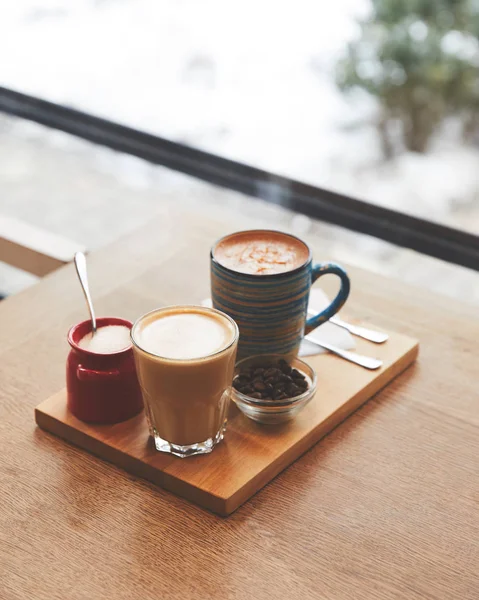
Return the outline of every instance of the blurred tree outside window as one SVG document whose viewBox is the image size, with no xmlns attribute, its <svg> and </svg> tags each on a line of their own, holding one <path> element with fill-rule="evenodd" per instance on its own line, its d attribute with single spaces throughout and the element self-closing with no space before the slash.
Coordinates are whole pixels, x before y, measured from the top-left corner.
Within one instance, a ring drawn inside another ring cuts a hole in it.
<svg viewBox="0 0 479 600">
<path fill-rule="evenodd" d="M 452 116 L 459 122 L 464 141 L 479 144 L 479 0 L 372 0 L 372 15 L 360 21 L 360 38 L 350 43 L 346 52 L 337 65 L 337 83 L 342 91 L 361 88 L 379 99 L 380 109 L 376 124 L 384 157 L 391 158 L 398 150 L 397 137 L 406 150 L 422 153 L 426 152 L 432 136 L 443 124 L 446 118 Z M 400 135 L 392 135 L 399 130 Z"/>
</svg>

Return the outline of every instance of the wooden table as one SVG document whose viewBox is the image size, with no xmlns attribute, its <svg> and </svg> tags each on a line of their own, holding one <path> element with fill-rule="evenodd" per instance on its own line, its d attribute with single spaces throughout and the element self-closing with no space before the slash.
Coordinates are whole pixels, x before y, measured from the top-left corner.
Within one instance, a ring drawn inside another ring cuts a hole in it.
<svg viewBox="0 0 479 600">
<path fill-rule="evenodd" d="M 351 267 L 353 286 L 348 313 L 421 339 L 420 360 L 228 519 L 220 518 L 70 446 L 35 427 L 32 408 L 64 385 L 65 335 L 70 325 L 86 317 L 84 302 L 71 264 L 53 273 L 32 288 L 0 304 L 0 441 L 0 599 L 148 599 L 231 598 L 238 599 L 361 599 L 418 598 L 462 600 L 479 598 L 478 502 L 479 438 L 478 309 Z M 98 315 L 117 314 L 131 319 L 159 305 L 178 302 L 197 302 L 208 294 L 208 248 L 217 236 L 238 228 L 238 224 L 172 217 L 164 217 L 113 245 L 93 253 L 88 264 Z M 329 258 L 321 247 L 321 258 Z"/>
</svg>

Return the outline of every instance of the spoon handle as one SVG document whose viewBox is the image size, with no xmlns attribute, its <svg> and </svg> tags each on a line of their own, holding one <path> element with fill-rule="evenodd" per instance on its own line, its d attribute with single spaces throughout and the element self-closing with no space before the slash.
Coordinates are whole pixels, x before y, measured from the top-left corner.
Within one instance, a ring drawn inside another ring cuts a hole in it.
<svg viewBox="0 0 479 600">
<path fill-rule="evenodd" d="M 372 330 L 364 327 L 351 324 L 344 321 L 337 316 L 333 316 L 330 320 L 330 322 L 349 331 L 352 334 L 360 337 L 372 342 L 377 343 L 383 343 L 388 340 L 388 335 L 384 333 Z"/>
<path fill-rule="evenodd" d="M 381 360 L 370 357 L 342 349 L 325 342 L 317 340 L 314 335 L 310 334 L 305 337 L 308 340 L 349 361 L 368 369 L 373 370 L 380 368 L 383 364 Z"/>
<path fill-rule="evenodd" d="M 74 257 L 74 261 L 78 277 L 80 281 L 83 291 L 88 307 L 92 323 L 92 334 L 96 333 L 97 328 L 95 315 L 89 289 L 88 281 L 85 255 L 81 252 L 77 252 Z"/>
</svg>

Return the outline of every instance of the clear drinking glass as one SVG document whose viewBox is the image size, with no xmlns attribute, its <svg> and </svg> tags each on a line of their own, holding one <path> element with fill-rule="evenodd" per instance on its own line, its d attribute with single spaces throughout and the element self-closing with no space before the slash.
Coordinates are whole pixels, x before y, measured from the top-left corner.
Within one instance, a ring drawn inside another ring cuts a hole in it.
<svg viewBox="0 0 479 600">
<path fill-rule="evenodd" d="M 158 309 L 140 317 L 133 326 L 131 333 L 136 366 L 149 426 L 157 450 L 181 457 L 209 453 L 223 439 L 230 399 L 239 334 L 238 328 L 234 320 L 220 311 L 210 308 L 195 306 L 173 306 Z M 193 358 L 169 358 L 155 354 L 142 347 L 141 332 L 145 325 L 166 316 L 190 313 L 197 313 L 213 316 L 231 333 L 225 346 L 213 353 Z"/>
</svg>

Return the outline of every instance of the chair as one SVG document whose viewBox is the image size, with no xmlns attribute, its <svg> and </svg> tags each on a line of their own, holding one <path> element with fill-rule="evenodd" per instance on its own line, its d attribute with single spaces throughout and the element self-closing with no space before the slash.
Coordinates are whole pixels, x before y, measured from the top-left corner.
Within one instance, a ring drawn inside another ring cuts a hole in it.
<svg viewBox="0 0 479 600">
<path fill-rule="evenodd" d="M 40 277 L 44 276 L 72 260 L 76 251 L 85 251 L 84 247 L 80 244 L 64 237 L 48 232 L 16 219 L 0 215 L 0 260 L 12 266 Z"/>
</svg>

